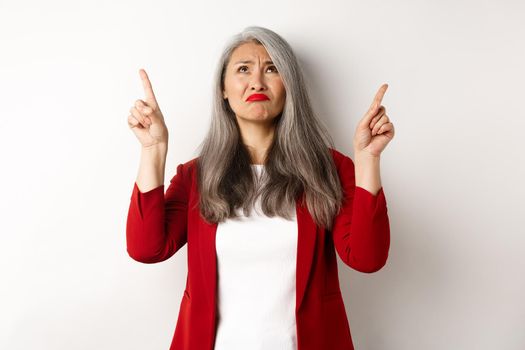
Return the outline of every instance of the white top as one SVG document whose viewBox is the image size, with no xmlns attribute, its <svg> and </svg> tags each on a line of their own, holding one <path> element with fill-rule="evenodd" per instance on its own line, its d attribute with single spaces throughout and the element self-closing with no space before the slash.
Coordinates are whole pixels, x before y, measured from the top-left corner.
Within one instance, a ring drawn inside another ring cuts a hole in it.
<svg viewBox="0 0 525 350">
<path fill-rule="evenodd" d="M 261 212 L 259 196 L 256 203 L 256 207 L 249 217 L 244 216 L 241 209 L 236 209 L 241 218 L 228 220 L 217 227 L 216 243 L 218 282 L 218 291 L 217 300 L 219 316 L 216 337 L 215 350 L 266 350 L 270 349 L 283 350 L 297 350 L 295 313 L 296 295 L 296 280 L 297 228 L 296 213 L 294 208 L 292 222 L 280 217 L 267 217 Z M 264 164 L 252 164 L 252 168 L 257 171 L 259 177 L 264 170 Z"/>
</svg>

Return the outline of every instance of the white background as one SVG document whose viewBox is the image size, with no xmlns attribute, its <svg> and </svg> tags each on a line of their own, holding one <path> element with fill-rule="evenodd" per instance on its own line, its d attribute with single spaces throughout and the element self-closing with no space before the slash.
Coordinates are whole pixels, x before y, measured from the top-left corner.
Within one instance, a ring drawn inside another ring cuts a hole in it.
<svg viewBox="0 0 525 350">
<path fill-rule="evenodd" d="M 382 83 L 390 84 L 382 103 L 396 128 L 396 136 L 382 154 L 381 175 L 391 221 L 391 244 L 388 265 L 374 274 L 364 274 L 346 267 L 339 258 L 340 278 L 356 350 L 487 349 L 521 350 L 525 348 L 525 309 L 524 150 L 525 4 L 520 1 L 259 1 L 181 2 L 169 1 L 4 1 L 0 2 L 1 200 L 0 285 L 0 349 L 169 349 L 187 273 L 186 246 L 165 263 L 149 265 L 134 261 L 126 253 L 125 226 L 130 197 L 139 166 L 140 145 L 127 125 L 127 115 L 135 100 L 144 97 L 138 70 L 143 67 L 148 72 L 171 134 L 165 181 L 174 176 L 176 165 L 194 157 L 209 125 L 212 77 L 221 49 L 229 37 L 252 24 L 275 30 L 292 45 L 304 68 L 314 107 L 328 126 L 339 150 L 353 158 L 352 139 L 355 128 Z"/>
</svg>

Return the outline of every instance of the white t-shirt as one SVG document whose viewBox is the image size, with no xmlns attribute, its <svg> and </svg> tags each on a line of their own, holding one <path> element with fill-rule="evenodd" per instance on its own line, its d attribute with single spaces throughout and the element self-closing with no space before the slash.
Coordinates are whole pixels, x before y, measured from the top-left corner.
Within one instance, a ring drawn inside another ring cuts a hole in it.
<svg viewBox="0 0 525 350">
<path fill-rule="evenodd" d="M 296 279 L 297 229 L 296 213 L 294 208 L 292 221 L 279 217 L 269 218 L 262 213 L 259 196 L 254 210 L 249 217 L 244 216 L 241 209 L 237 209 L 242 218 L 219 223 L 217 228 L 216 243 L 218 282 L 218 323 L 216 337 L 215 350 L 265 350 L 269 349 L 284 350 L 297 350 L 295 313 L 296 293 Z M 261 164 L 251 164 L 260 177 L 265 167 Z"/>
</svg>

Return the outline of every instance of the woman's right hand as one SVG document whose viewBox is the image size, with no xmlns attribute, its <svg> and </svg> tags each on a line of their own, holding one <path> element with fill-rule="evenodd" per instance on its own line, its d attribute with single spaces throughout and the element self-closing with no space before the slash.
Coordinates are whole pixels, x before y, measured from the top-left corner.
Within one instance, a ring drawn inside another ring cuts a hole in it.
<svg viewBox="0 0 525 350">
<path fill-rule="evenodd" d="M 145 100 L 136 100 L 135 104 L 130 110 L 130 114 L 128 117 L 128 125 L 135 134 L 143 148 L 148 148 L 156 145 L 163 144 L 167 147 L 168 141 L 168 131 L 161 111 L 154 95 L 151 83 L 144 69 L 140 69 L 139 72 L 143 85 L 145 93 Z"/>
</svg>

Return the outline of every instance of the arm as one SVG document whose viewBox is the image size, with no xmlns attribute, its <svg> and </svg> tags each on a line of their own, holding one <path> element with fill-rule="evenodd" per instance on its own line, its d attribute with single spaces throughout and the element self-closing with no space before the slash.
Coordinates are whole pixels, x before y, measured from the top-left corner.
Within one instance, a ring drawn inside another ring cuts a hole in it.
<svg viewBox="0 0 525 350">
<path fill-rule="evenodd" d="M 353 161 L 345 155 L 341 161 L 338 171 L 344 194 L 343 205 L 339 214 L 335 217 L 332 232 L 334 243 L 338 254 L 345 264 L 360 272 L 369 273 L 378 271 L 386 264 L 390 243 L 390 232 L 386 201 L 382 186 L 375 195 L 364 188 L 356 185 L 355 169 Z"/>
<path fill-rule="evenodd" d="M 140 163 L 136 181 L 137 186 L 142 193 L 148 192 L 164 183 L 166 158 L 167 156 L 168 144 L 163 143 L 148 147 L 142 147 L 141 154 Z"/>
<path fill-rule="evenodd" d="M 356 186 L 360 187 L 365 189 L 373 195 L 376 196 L 379 190 L 382 186 L 380 176 L 380 157 L 374 157 L 363 155 L 360 153 L 355 153 L 355 178 Z"/>
<path fill-rule="evenodd" d="M 171 180 L 166 193 L 164 193 L 164 183 L 144 192 L 140 191 L 137 182 L 134 183 L 128 214 L 126 230 L 127 252 L 134 260 L 145 263 L 156 263 L 166 260 L 175 254 L 187 241 L 187 214 L 188 192 L 183 174 L 184 170 L 183 164 L 179 164 L 175 175 Z"/>
</svg>

